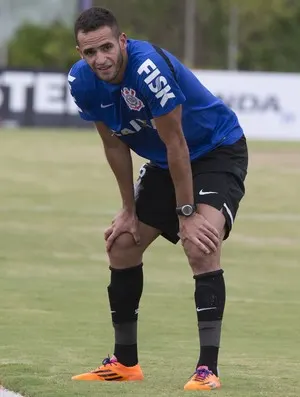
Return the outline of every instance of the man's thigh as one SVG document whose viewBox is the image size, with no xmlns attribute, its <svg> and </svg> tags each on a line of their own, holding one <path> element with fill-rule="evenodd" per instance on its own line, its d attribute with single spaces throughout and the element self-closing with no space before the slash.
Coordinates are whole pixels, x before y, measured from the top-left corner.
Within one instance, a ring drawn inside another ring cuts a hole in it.
<svg viewBox="0 0 300 397">
<path fill-rule="evenodd" d="M 228 238 L 238 211 L 240 201 L 244 195 L 244 188 L 243 181 L 238 179 L 235 175 L 228 173 L 209 172 L 195 175 L 193 180 L 194 186 L 194 201 L 198 206 L 199 213 L 205 212 L 205 217 L 221 232 L 224 228 L 224 239 Z M 137 189 L 139 192 L 136 199 L 137 210 L 137 214 L 140 221 L 161 231 L 161 235 L 171 242 L 176 244 L 180 238 L 178 236 L 179 228 L 178 218 L 176 212 L 176 201 L 174 189 L 172 184 L 166 177 L 162 180 L 155 178 L 146 172 Z M 199 207 L 199 203 L 204 205 Z M 205 208 L 210 206 L 210 210 Z M 219 230 L 218 225 L 221 225 Z"/>
<path fill-rule="evenodd" d="M 174 186 L 169 171 L 154 166 L 146 163 L 141 169 L 139 178 L 136 184 L 135 189 L 136 209 L 139 220 L 143 223 L 156 229 L 160 230 L 161 235 L 175 244 L 178 240 L 178 221 L 175 209 L 176 209 L 176 200 Z"/>
<path fill-rule="evenodd" d="M 220 219 L 225 218 L 224 232 L 224 240 L 228 237 L 238 210 L 239 204 L 245 193 L 244 182 L 247 170 L 248 157 L 245 138 L 241 138 L 238 142 L 232 145 L 218 148 L 211 152 L 206 156 L 200 158 L 192 163 L 194 196 L 194 202 L 197 204 L 205 204 L 217 210 L 223 214 Z M 161 235 L 173 243 L 177 243 L 179 239 L 178 235 L 179 229 L 178 218 L 176 212 L 176 199 L 174 186 L 169 171 L 147 164 L 141 168 L 140 177 L 136 185 L 136 202 L 137 214 L 140 221 L 161 231 Z"/>
<path fill-rule="evenodd" d="M 225 231 L 224 240 L 228 237 L 232 228 L 236 216 L 238 211 L 239 205 L 245 193 L 244 181 L 247 173 L 248 161 L 248 154 L 246 141 L 245 137 L 243 137 L 232 145 L 222 146 L 218 148 L 192 163 L 194 190 L 194 199 L 196 204 L 205 204 L 222 212 L 225 219 Z M 213 211 L 209 216 L 212 217 L 211 222 L 214 222 Z"/>
<path fill-rule="evenodd" d="M 229 173 L 215 172 L 211 173 L 207 173 L 199 174 L 194 177 L 194 199 L 200 212 L 204 215 L 207 220 L 220 231 L 225 230 L 224 239 L 227 239 L 233 226 L 235 218 L 237 214 L 240 202 L 244 195 L 244 189 L 243 182 L 234 175 Z"/>
</svg>

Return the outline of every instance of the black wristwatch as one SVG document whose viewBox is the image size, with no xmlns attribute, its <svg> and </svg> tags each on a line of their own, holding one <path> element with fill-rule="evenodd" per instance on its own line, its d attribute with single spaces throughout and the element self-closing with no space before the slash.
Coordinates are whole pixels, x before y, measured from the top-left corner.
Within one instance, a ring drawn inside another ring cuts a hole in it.
<svg viewBox="0 0 300 397">
<path fill-rule="evenodd" d="M 182 216 L 188 217 L 192 215 L 192 214 L 196 212 L 196 205 L 187 204 L 182 206 L 176 207 L 176 211 L 177 215 Z"/>
</svg>

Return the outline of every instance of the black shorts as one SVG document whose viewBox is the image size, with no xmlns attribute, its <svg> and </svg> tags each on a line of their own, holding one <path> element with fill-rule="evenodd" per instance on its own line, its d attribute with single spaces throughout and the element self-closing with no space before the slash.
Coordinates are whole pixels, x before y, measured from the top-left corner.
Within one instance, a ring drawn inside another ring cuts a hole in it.
<svg viewBox="0 0 300 397">
<path fill-rule="evenodd" d="M 224 240 L 228 237 L 232 227 L 241 200 L 245 193 L 244 181 L 247 173 L 248 157 L 246 138 L 243 136 L 235 144 L 218 147 L 204 156 L 197 159 L 191 163 L 192 167 L 194 190 L 194 202 L 197 204 L 202 203 L 207 204 L 223 212 L 226 220 L 226 230 Z M 169 170 L 161 168 L 150 163 L 147 163 L 141 167 L 140 175 L 135 187 L 136 207 L 137 215 L 140 221 L 161 231 L 162 236 L 174 243 L 177 243 L 179 239 L 178 235 L 179 229 L 178 217 L 175 210 L 176 206 L 175 189 L 170 175 Z"/>
</svg>

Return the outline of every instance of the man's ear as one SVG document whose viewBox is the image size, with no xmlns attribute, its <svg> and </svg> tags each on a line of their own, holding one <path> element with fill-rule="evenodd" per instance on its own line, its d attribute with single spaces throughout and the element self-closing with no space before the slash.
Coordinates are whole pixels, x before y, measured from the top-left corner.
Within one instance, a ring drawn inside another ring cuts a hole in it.
<svg viewBox="0 0 300 397">
<path fill-rule="evenodd" d="M 127 37 L 125 33 L 121 33 L 119 37 L 119 42 L 121 49 L 124 49 L 122 50 L 126 49 L 127 45 Z"/>
<path fill-rule="evenodd" d="M 78 45 L 76 47 L 77 52 L 80 54 L 81 59 L 83 59 L 84 58 L 82 53 Z"/>
</svg>

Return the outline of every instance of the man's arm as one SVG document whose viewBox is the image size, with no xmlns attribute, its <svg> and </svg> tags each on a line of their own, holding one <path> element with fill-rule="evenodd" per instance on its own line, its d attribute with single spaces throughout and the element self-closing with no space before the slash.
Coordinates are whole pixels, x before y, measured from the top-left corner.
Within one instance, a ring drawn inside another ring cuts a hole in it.
<svg viewBox="0 0 300 397">
<path fill-rule="evenodd" d="M 193 204 L 194 202 L 192 173 L 191 168 L 189 152 L 185 138 L 183 134 L 181 123 L 181 105 L 178 106 L 168 114 L 155 118 L 156 126 L 161 139 L 166 145 L 169 169 L 174 184 L 176 196 L 177 204 L 179 206 L 186 204 Z"/>
<path fill-rule="evenodd" d="M 155 118 L 155 122 L 160 136 L 166 146 L 169 168 L 175 189 L 177 204 L 179 206 L 186 204 L 194 204 L 193 182 L 190 157 L 185 137 L 182 130 L 181 119 L 181 104 L 172 111 L 165 115 Z M 183 245 L 187 239 L 191 241 L 206 254 L 216 251 L 219 243 L 219 235 L 217 230 L 211 225 L 207 221 L 202 215 L 197 213 L 190 217 L 179 217 L 180 235 Z"/>
<path fill-rule="evenodd" d="M 193 181 L 189 151 L 185 137 L 183 133 L 181 120 L 182 112 L 181 106 L 185 102 L 186 98 L 169 66 L 163 57 L 154 51 L 137 69 L 137 83 L 140 92 L 146 100 L 155 121 L 159 136 L 166 146 L 169 170 L 174 184 L 177 204 L 177 206 L 194 203 Z M 199 213 L 195 212 L 189 217 L 179 216 L 179 227 L 180 235 L 183 245 L 187 240 L 196 245 L 203 253 L 208 254 L 212 251 L 216 251 L 219 241 L 218 231 Z"/>
<path fill-rule="evenodd" d="M 122 141 L 112 134 L 111 130 L 106 125 L 101 122 L 96 122 L 95 124 L 101 138 L 102 138 L 105 154 L 108 162 L 116 178 L 123 203 L 123 208 L 128 212 L 135 212 L 134 188 L 133 179 L 133 170 L 132 159 L 129 147 L 125 145 Z"/>
</svg>

